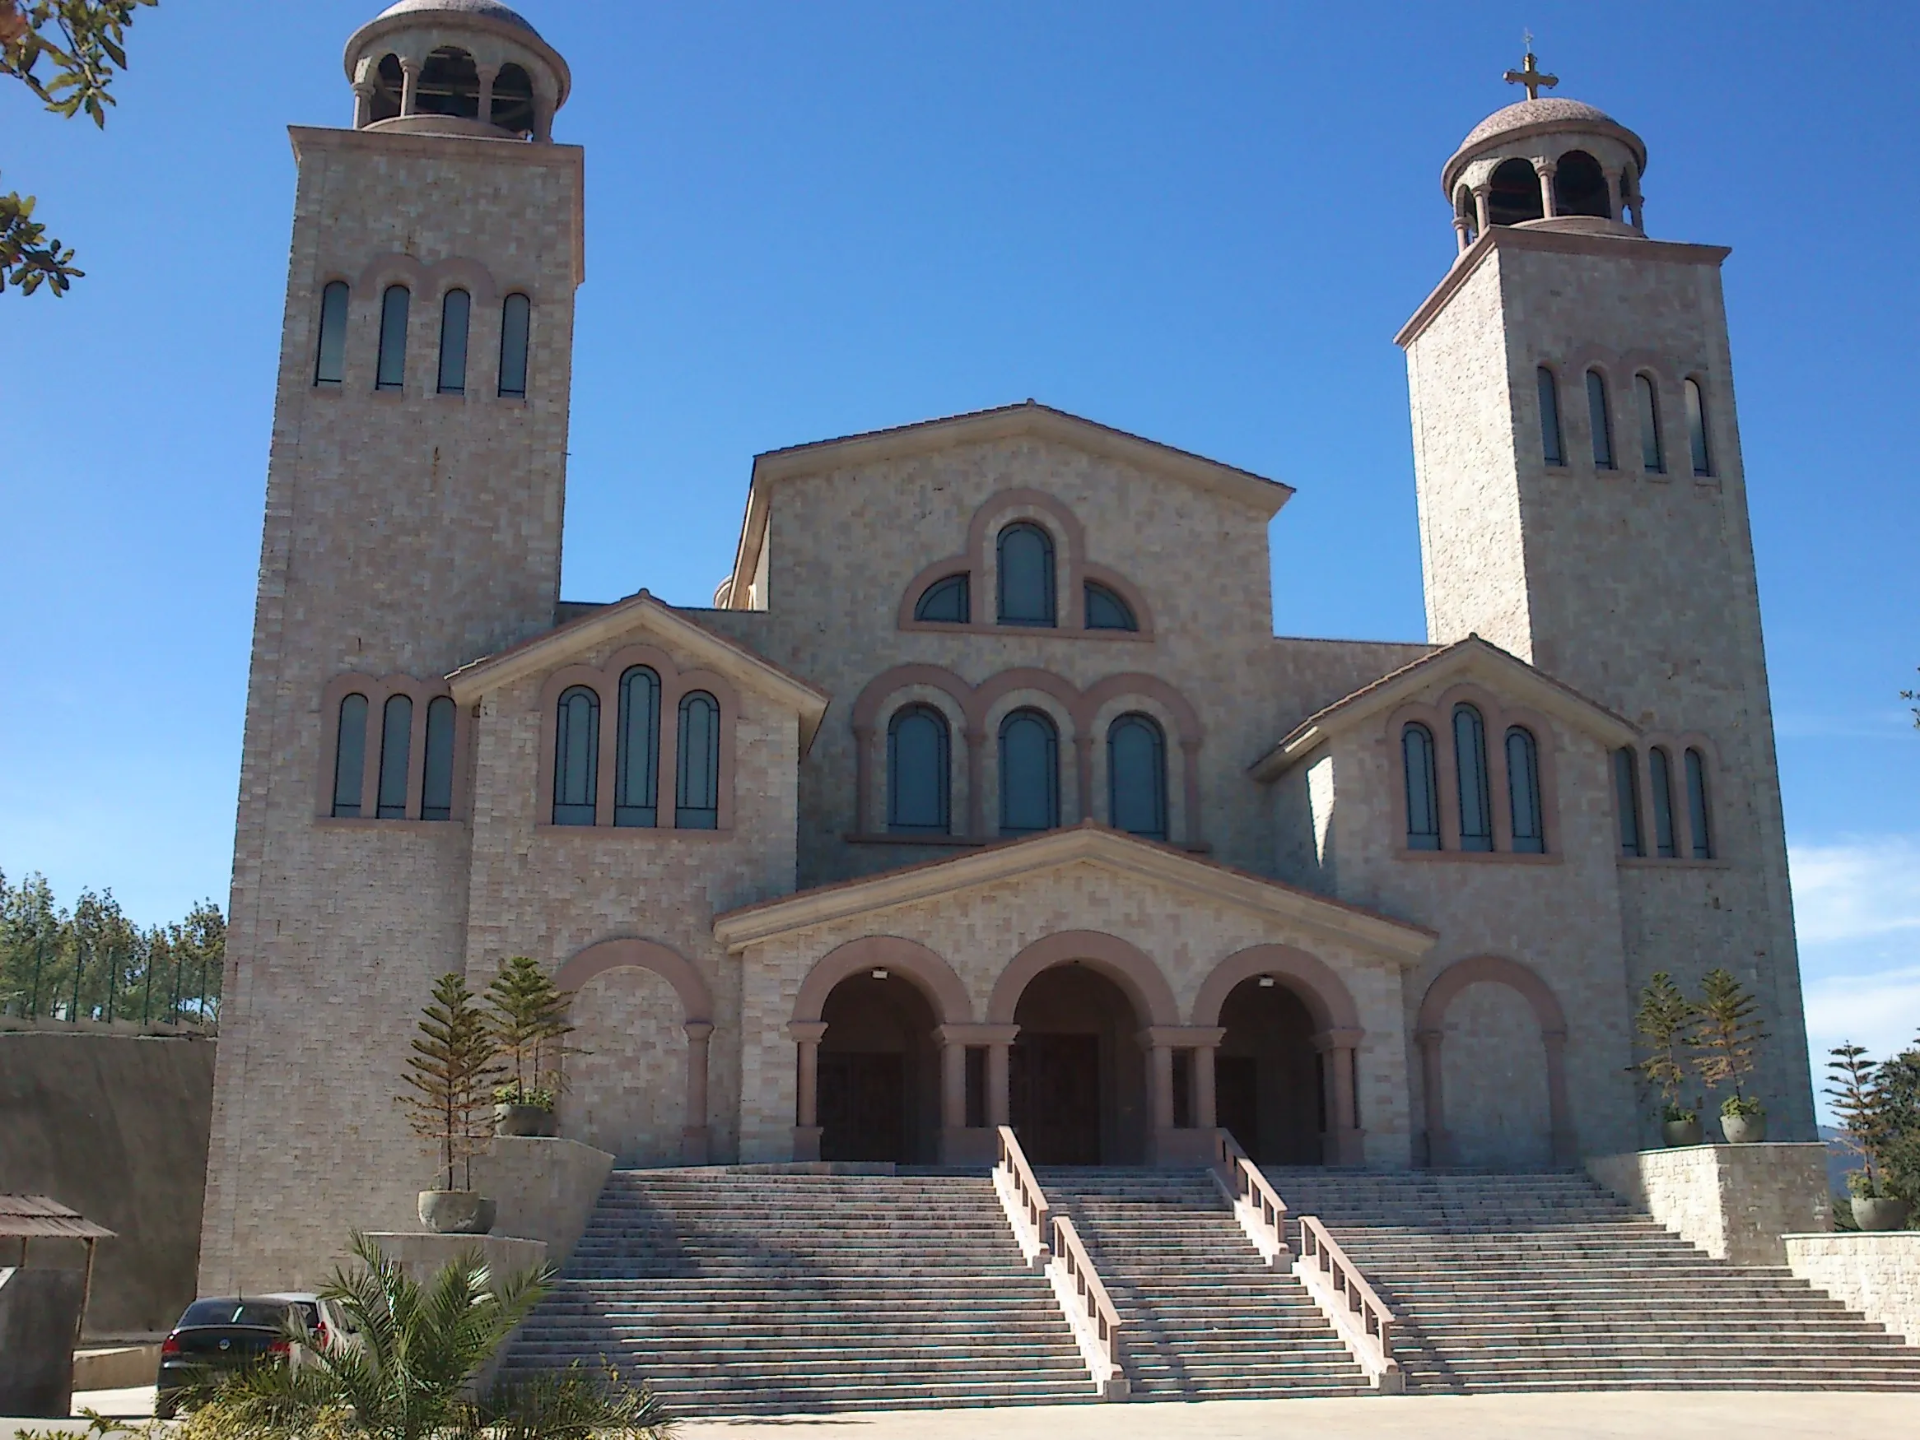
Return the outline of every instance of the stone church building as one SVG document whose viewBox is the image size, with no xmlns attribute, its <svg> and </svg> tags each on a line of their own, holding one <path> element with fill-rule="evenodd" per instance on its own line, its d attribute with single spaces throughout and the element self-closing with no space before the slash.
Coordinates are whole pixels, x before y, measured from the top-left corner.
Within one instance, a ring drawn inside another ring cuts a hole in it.
<svg viewBox="0 0 1920 1440">
<path fill-rule="evenodd" d="M 416 1017 L 437 975 L 463 969 L 478 990 L 507 956 L 535 956 L 573 996 L 576 1041 L 558 1126 L 634 1166 L 831 1159 L 985 1165 L 1006 1122 L 1038 1163 L 1197 1164 L 1219 1124 L 1271 1163 L 1538 1170 L 1657 1143 L 1656 1113 L 1631 1076 L 1635 994 L 1658 969 L 1688 985 L 1723 964 L 1759 996 L 1770 1035 L 1756 1087 L 1779 1140 L 1815 1136 L 1773 736 L 1720 275 L 1725 248 L 1651 238 L 1643 226 L 1644 141 L 1591 105 L 1532 97 L 1489 115 L 1447 160 L 1434 289 L 1404 325 L 1428 636 L 1405 644 L 1274 637 L 1267 540 L 1290 485 L 1033 402 L 778 449 L 752 459 L 736 552 L 709 605 L 568 602 L 559 593 L 575 294 L 584 277 L 583 150 L 552 139 L 569 67 L 524 18 L 493 0 L 400 0 L 350 39 L 351 127 L 291 129 L 298 179 L 251 665 L 202 1271 L 206 1292 L 314 1281 L 350 1228 L 405 1228 L 434 1167 L 395 1103 Z"/>
</svg>

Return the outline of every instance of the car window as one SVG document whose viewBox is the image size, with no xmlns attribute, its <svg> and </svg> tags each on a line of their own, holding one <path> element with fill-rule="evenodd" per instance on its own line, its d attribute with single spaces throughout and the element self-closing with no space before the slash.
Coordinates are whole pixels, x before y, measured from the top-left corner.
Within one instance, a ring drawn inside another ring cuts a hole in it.
<svg viewBox="0 0 1920 1440">
<path fill-rule="evenodd" d="M 278 1330 L 285 1325 L 290 1307 L 286 1302 L 247 1301 L 236 1299 L 197 1300 L 187 1310 L 179 1323 L 179 1328 L 210 1326 L 243 1326 Z"/>
</svg>

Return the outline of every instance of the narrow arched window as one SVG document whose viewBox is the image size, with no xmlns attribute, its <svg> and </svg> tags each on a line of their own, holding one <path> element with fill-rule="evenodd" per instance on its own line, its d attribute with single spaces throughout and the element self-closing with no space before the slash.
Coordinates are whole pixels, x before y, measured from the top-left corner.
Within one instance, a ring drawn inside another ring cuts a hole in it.
<svg viewBox="0 0 1920 1440">
<path fill-rule="evenodd" d="M 946 834 L 950 832 L 950 728 L 943 713 L 925 704 L 906 707 L 894 715 L 888 726 L 888 781 L 887 826 L 892 833 Z"/>
<path fill-rule="evenodd" d="M 439 357 L 438 393 L 464 395 L 467 359 L 470 312 L 470 296 L 464 289 L 449 290 L 444 298 Z"/>
<path fill-rule="evenodd" d="M 1656 855 L 1661 858 L 1674 858 L 1677 854 L 1673 806 L 1670 757 L 1663 748 L 1654 747 L 1649 754 L 1649 766 L 1653 806 L 1654 838 Z"/>
<path fill-rule="evenodd" d="M 1163 730 L 1153 718 L 1141 713 L 1130 713 L 1115 719 L 1108 731 L 1109 820 L 1113 828 L 1150 839 L 1165 840 L 1168 835 L 1166 748 Z"/>
<path fill-rule="evenodd" d="M 961 573 L 937 581 L 923 592 L 916 604 L 915 620 L 929 622 L 966 624 L 971 620 L 969 574 Z"/>
<path fill-rule="evenodd" d="M 1023 708 L 1008 715 L 1001 724 L 999 738 L 1000 832 L 1007 835 L 1032 834 L 1059 826 L 1058 733 L 1051 719 L 1041 711 Z"/>
<path fill-rule="evenodd" d="M 349 287 L 344 281 L 332 281 L 324 288 L 321 307 L 314 384 L 318 386 L 337 387 L 344 382 L 344 357 L 350 293 Z"/>
<path fill-rule="evenodd" d="M 1608 400 L 1604 378 L 1595 369 L 1586 372 L 1586 386 L 1589 405 L 1594 466 L 1601 469 L 1613 469 L 1615 464 L 1610 424 Z"/>
<path fill-rule="evenodd" d="M 1635 377 L 1643 468 L 1649 473 L 1663 473 L 1665 469 L 1657 397 L 1652 377 L 1640 373 Z"/>
<path fill-rule="evenodd" d="M 386 701 L 383 712 L 381 751 L 379 763 L 376 816 L 381 819 L 400 819 L 406 817 L 413 713 L 413 701 L 406 695 L 393 695 Z"/>
<path fill-rule="evenodd" d="M 1684 386 L 1693 473 L 1697 476 L 1709 476 L 1713 473 L 1702 389 L 1694 379 L 1688 379 Z"/>
<path fill-rule="evenodd" d="M 1691 832 L 1691 849 L 1693 858 L 1702 860 L 1714 858 L 1710 825 L 1705 760 L 1699 749 L 1689 748 L 1684 754 L 1684 762 Z"/>
<path fill-rule="evenodd" d="M 1614 752 L 1613 760 L 1617 807 L 1619 818 L 1621 855 L 1630 858 L 1644 857 L 1645 849 L 1641 818 L 1637 758 L 1632 747 L 1623 747 Z"/>
<path fill-rule="evenodd" d="M 525 294 L 515 293 L 507 296 L 503 304 L 499 380 L 498 394 L 503 397 L 524 398 L 527 392 L 530 316 L 530 300 Z"/>
<path fill-rule="evenodd" d="M 427 710 L 421 818 L 428 821 L 444 821 L 451 819 L 453 779 L 453 757 L 456 715 L 455 702 L 448 696 L 439 696 L 430 701 Z"/>
<path fill-rule="evenodd" d="M 685 695 L 679 703 L 678 768 L 675 827 L 682 829 L 717 829 L 720 755 L 720 707 L 714 696 L 701 690 Z"/>
<path fill-rule="evenodd" d="M 1493 847 L 1493 829 L 1484 722 L 1480 713 L 1474 706 L 1462 703 L 1454 707 L 1453 722 L 1461 848 L 1468 851 L 1491 851 Z"/>
<path fill-rule="evenodd" d="M 1110 587 L 1090 581 L 1083 586 L 1086 628 L 1132 632 L 1139 628 L 1134 612 L 1122 597 Z"/>
<path fill-rule="evenodd" d="M 1512 848 L 1517 853 L 1544 854 L 1544 819 L 1537 745 L 1534 735 L 1522 726 L 1509 727 L 1505 737 L 1505 746 L 1512 832 Z"/>
<path fill-rule="evenodd" d="M 1001 624 L 1050 627 L 1057 624 L 1053 543 L 1049 534 L 1037 524 L 1020 521 L 1001 530 L 998 541 L 998 617 Z"/>
<path fill-rule="evenodd" d="M 632 666 L 622 674 L 619 685 L 619 715 L 614 822 L 615 827 L 656 827 L 658 819 L 657 784 L 659 733 L 660 680 L 655 670 L 645 666 Z"/>
<path fill-rule="evenodd" d="M 379 347 L 375 388 L 384 391 L 403 390 L 410 298 L 410 293 L 405 286 L 393 285 L 386 289 L 383 296 Z"/>
<path fill-rule="evenodd" d="M 1557 380 L 1553 371 L 1543 366 L 1537 369 L 1537 385 L 1544 460 L 1547 465 L 1560 466 L 1565 464 L 1565 456 L 1557 397 Z"/>
<path fill-rule="evenodd" d="M 1415 722 L 1403 727 L 1402 742 L 1407 819 L 1407 848 L 1411 850 L 1436 851 L 1442 849 L 1434 737 L 1426 725 Z"/>
<path fill-rule="evenodd" d="M 562 693 L 557 706 L 554 763 L 553 824 L 589 827 L 597 823 L 597 801 L 599 730 L 599 697 L 591 687 L 575 686 Z"/>
<path fill-rule="evenodd" d="M 343 697 L 339 709 L 333 794 L 331 813 L 335 818 L 356 818 L 361 815 L 364 781 L 369 703 L 365 695 L 354 693 Z"/>
</svg>

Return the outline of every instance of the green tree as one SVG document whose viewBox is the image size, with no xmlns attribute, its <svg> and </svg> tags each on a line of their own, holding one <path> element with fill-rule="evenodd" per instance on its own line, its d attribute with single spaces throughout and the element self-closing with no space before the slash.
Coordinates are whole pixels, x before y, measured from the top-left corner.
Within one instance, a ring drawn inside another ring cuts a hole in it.
<svg viewBox="0 0 1920 1440">
<path fill-rule="evenodd" d="M 1691 1031 L 1698 1018 L 1698 1009 L 1674 983 L 1669 972 L 1656 972 L 1642 992 L 1634 1024 L 1645 1045 L 1646 1055 L 1635 1067 L 1647 1083 L 1660 1093 L 1664 1101 L 1663 1118 L 1669 1121 L 1690 1120 L 1696 1117 L 1680 1106 L 1680 1089 L 1686 1078 L 1686 1048 Z"/>
<path fill-rule="evenodd" d="M 507 1055 L 511 1084 L 502 1087 L 500 1098 L 511 1103 L 540 1105 L 550 1110 L 564 1083 L 561 1064 L 564 1053 L 572 1053 L 564 1038 L 575 1030 L 567 1018 L 573 992 L 560 992 L 542 967 L 532 958 L 518 955 L 507 960 L 488 988 L 486 999 L 493 1033 L 503 1054 Z"/>
<path fill-rule="evenodd" d="M 460 1167 L 465 1189 L 471 1189 L 471 1158 L 485 1149 L 491 1133 L 492 1088 L 503 1072 L 496 1063 L 497 1044 L 487 1018 L 458 972 L 448 972 L 435 983 L 430 1003 L 424 1008 L 411 1049 L 405 1083 L 409 1091 L 398 1098 L 408 1107 L 414 1131 L 435 1146 L 445 1170 L 448 1190 L 453 1190 L 456 1167 Z"/>
<path fill-rule="evenodd" d="M 1735 1094 L 1722 1104 L 1722 1114 L 1754 1114 L 1760 1111 L 1759 1103 L 1743 1096 L 1742 1080 L 1754 1070 L 1758 1043 L 1769 1037 L 1758 1020 L 1758 1003 L 1725 967 L 1717 967 L 1702 978 L 1702 995 L 1698 1005 L 1699 1020 L 1693 1038 L 1696 1066 L 1705 1084 L 1716 1089 L 1731 1083 Z"/>
<path fill-rule="evenodd" d="M 1842 1142 L 1862 1159 L 1864 1169 L 1848 1178 L 1853 1192 L 1869 1198 L 1885 1195 L 1885 1151 L 1890 1138 L 1885 1093 L 1878 1080 L 1878 1066 L 1870 1059 L 1864 1047 L 1848 1042 L 1831 1050 L 1827 1068 L 1831 1075 L 1825 1093 L 1832 1099 L 1835 1115 L 1840 1119 Z"/>
<path fill-rule="evenodd" d="M 53 113 L 69 118 L 84 113 L 104 128 L 107 106 L 117 103 L 109 90 L 115 72 L 126 70 L 125 34 L 138 8 L 155 6 L 158 0 L 0 0 L 0 72 L 25 84 Z M 0 195 L 0 292 L 12 283 L 24 294 L 46 286 L 52 295 L 63 295 L 85 272 L 73 266 L 74 250 L 47 236 L 45 225 L 34 218 L 36 198 L 16 192 Z"/>
<path fill-rule="evenodd" d="M 1876 1076 L 1881 1093 L 1881 1110 L 1885 1131 L 1882 1156 L 1887 1194 L 1920 1205 L 1920 1035 L 1904 1052 L 1880 1064 Z"/>
</svg>

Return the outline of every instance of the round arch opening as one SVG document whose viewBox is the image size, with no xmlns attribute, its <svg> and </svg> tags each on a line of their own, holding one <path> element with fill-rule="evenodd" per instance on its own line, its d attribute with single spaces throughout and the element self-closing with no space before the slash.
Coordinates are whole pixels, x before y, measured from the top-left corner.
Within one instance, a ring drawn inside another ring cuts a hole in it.
<svg viewBox="0 0 1920 1440">
<path fill-rule="evenodd" d="M 1087 963 L 1072 960 L 1043 970 L 1022 989 L 1013 1017 L 1020 1029 L 1009 1053 L 1009 1117 L 1030 1160 L 1036 1165 L 1141 1164 L 1147 1159 L 1149 1132 L 1146 1057 L 1137 1037 L 1147 1022 L 1122 986 Z"/>
<path fill-rule="evenodd" d="M 817 1112 L 822 1160 L 934 1164 L 938 1157 L 940 1077 L 936 1011 L 917 983 L 896 971 L 878 968 L 843 979 L 828 993 L 819 1013 L 825 1025 L 817 1056 Z"/>
<path fill-rule="evenodd" d="M 1215 1057 L 1215 1094 L 1218 1123 L 1228 1130 L 1256 1163 L 1267 1165 L 1318 1165 L 1324 1163 L 1327 1102 L 1324 1067 L 1314 1039 L 1319 1028 L 1304 997 L 1274 976 L 1257 976 L 1236 984 L 1221 1006 L 1219 1022 L 1225 1031 Z"/>
<path fill-rule="evenodd" d="M 1511 158 L 1501 163 L 1491 175 L 1488 203 L 1489 224 L 1510 226 L 1544 218 L 1544 206 L 1538 174 L 1530 160 Z"/>
</svg>

